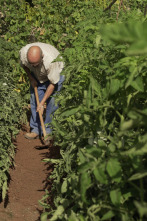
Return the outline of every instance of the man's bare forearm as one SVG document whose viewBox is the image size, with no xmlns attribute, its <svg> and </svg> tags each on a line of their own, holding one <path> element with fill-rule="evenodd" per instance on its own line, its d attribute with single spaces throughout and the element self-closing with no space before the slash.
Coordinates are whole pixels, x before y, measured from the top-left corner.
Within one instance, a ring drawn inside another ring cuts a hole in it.
<svg viewBox="0 0 147 221">
<path fill-rule="evenodd" d="M 46 101 L 50 96 L 53 92 L 55 88 L 55 85 L 54 84 L 50 84 L 47 89 L 41 102 L 40 101 L 41 106 L 42 104 L 43 106 Z"/>
<path fill-rule="evenodd" d="M 39 103 L 43 106 L 46 101 L 50 96 L 53 92 L 55 88 L 55 85 L 54 84 L 50 84 L 47 89 L 41 102 Z M 33 83 L 31 82 L 35 82 L 34 81 L 37 83 L 36 81 L 33 77 L 31 74 L 30 70 L 28 70 L 30 69 L 25 66 L 23 66 L 23 68 L 27 74 L 31 84 Z M 31 85 L 33 86 L 35 85 Z M 37 86 L 36 84 L 35 86 Z"/>
</svg>

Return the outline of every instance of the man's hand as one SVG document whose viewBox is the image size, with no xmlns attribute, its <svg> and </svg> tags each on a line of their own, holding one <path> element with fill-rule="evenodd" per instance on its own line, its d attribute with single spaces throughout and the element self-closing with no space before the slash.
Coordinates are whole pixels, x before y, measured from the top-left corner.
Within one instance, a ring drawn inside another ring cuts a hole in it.
<svg viewBox="0 0 147 221">
<path fill-rule="evenodd" d="M 35 86 L 36 88 L 38 84 L 36 80 L 32 78 L 31 80 L 30 78 L 30 83 L 34 89 Z"/>
<path fill-rule="evenodd" d="M 40 103 L 37 107 L 36 113 L 37 112 L 41 111 L 42 116 L 44 111 L 44 106 Z"/>
<path fill-rule="evenodd" d="M 54 84 L 50 84 L 47 89 L 42 100 L 38 106 L 37 105 L 37 110 L 35 111 L 39 112 L 40 109 L 41 113 L 42 115 L 44 110 L 44 105 L 46 101 L 50 96 L 53 92 L 55 87 L 55 85 Z"/>
</svg>

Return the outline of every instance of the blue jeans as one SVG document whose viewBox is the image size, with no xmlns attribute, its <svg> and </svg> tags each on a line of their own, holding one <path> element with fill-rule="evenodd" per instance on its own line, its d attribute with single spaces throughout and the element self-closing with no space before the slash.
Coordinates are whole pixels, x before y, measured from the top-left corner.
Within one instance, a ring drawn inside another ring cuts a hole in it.
<svg viewBox="0 0 147 221">
<path fill-rule="evenodd" d="M 46 104 L 46 114 L 44 122 L 45 123 L 46 133 L 49 134 L 52 132 L 52 128 L 51 130 L 49 123 L 50 124 L 52 120 L 52 116 L 57 109 L 58 109 L 58 104 L 56 107 L 55 104 L 55 97 L 54 95 L 61 90 L 62 86 L 62 84 L 64 80 L 65 79 L 63 75 L 61 75 L 60 78 L 59 82 L 55 85 L 55 87 L 54 91 L 51 96 L 47 99 Z M 30 91 L 31 95 L 30 100 L 31 110 L 32 116 L 31 114 L 30 122 L 31 132 L 35 132 L 37 134 L 42 135 L 42 130 L 40 121 L 38 112 L 36 112 L 37 107 L 35 95 L 34 90 L 32 86 L 30 86 Z M 43 98 L 48 86 L 49 86 L 50 82 L 51 81 L 48 81 L 44 83 L 39 83 L 38 81 L 38 88 L 37 86 L 38 91 L 39 101 L 40 101 L 40 103 Z"/>
</svg>

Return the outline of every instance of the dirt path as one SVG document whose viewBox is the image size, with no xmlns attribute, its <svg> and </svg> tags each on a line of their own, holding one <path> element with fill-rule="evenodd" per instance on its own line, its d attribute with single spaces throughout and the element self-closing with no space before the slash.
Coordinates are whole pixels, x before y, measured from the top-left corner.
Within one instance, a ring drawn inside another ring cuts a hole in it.
<svg viewBox="0 0 147 221">
<path fill-rule="evenodd" d="M 0 203 L 0 221 L 35 221 L 40 220 L 40 214 L 43 208 L 39 205 L 38 200 L 40 200 L 44 194 L 46 188 L 50 189 L 51 183 L 48 179 L 50 173 L 51 173 L 52 169 L 51 165 L 48 165 L 41 161 L 42 159 L 47 158 L 55 158 L 59 157 L 59 149 L 56 147 L 44 147 L 39 139 L 33 140 L 28 140 L 24 138 L 24 133 L 22 130 L 17 137 L 16 148 L 17 146 L 17 151 L 15 159 L 15 168 L 10 170 L 10 177 L 11 177 L 8 194 L 8 200 L 4 203 Z"/>
</svg>

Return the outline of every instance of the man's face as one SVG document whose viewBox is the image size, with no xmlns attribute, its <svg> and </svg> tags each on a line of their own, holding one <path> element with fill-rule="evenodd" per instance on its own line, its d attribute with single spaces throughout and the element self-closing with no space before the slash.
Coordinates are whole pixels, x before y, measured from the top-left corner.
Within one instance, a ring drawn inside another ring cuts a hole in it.
<svg viewBox="0 0 147 221">
<path fill-rule="evenodd" d="M 29 62 L 30 65 L 36 68 L 37 67 L 41 66 L 43 62 L 43 56 L 39 62 Z"/>
</svg>

